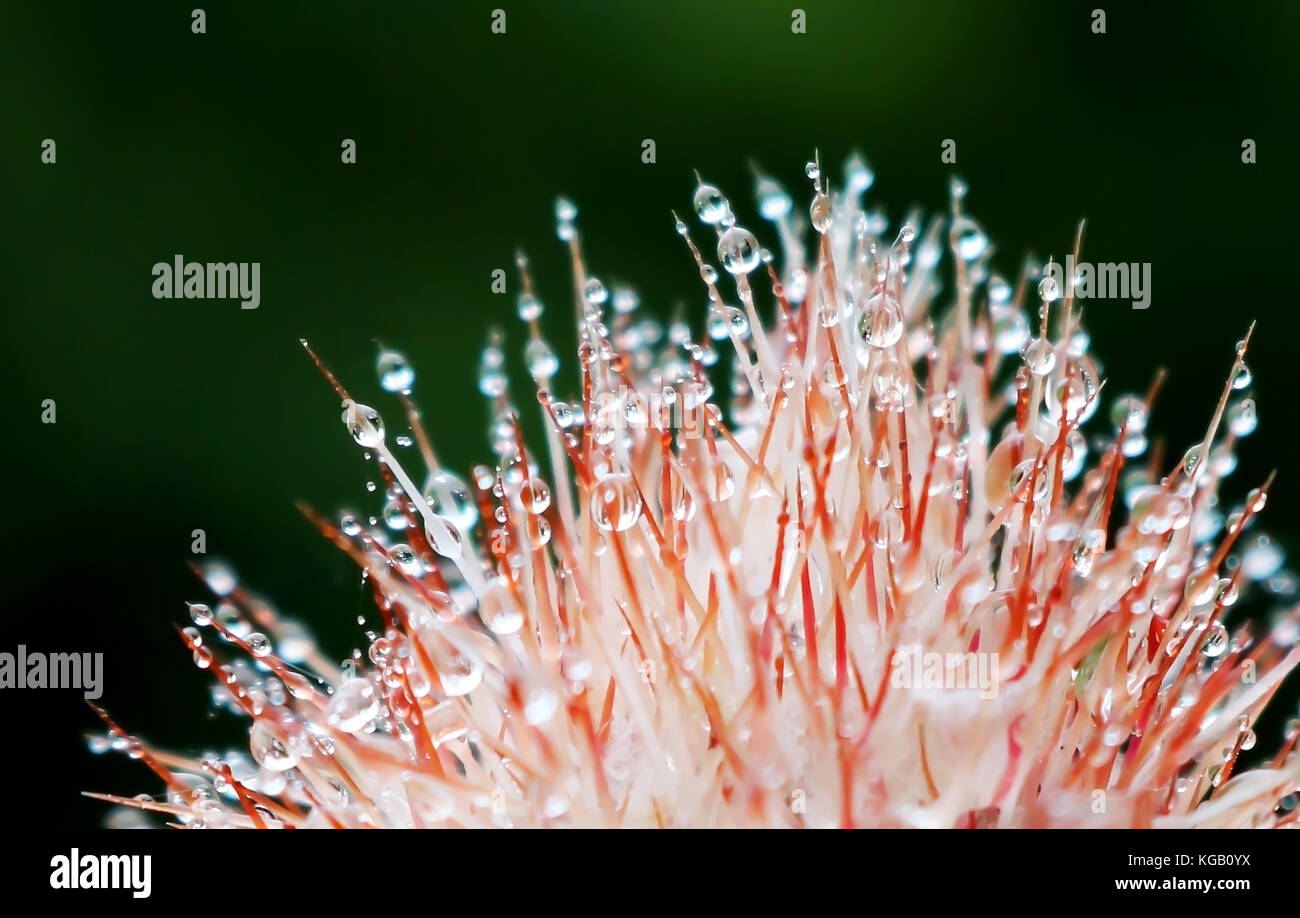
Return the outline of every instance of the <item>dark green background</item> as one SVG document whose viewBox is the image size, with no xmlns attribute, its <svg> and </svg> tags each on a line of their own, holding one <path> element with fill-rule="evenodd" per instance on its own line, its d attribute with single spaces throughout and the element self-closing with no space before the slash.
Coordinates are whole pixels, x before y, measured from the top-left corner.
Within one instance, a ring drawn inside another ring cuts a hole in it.
<svg viewBox="0 0 1300 918">
<path fill-rule="evenodd" d="M 722 187 L 767 244 L 776 242 L 754 213 L 747 162 L 753 157 L 806 201 L 802 165 L 818 147 L 832 171 L 857 147 L 877 171 L 872 195 L 897 221 L 911 205 L 942 208 L 951 167 L 940 164 L 940 140 L 954 137 L 972 211 L 1001 250 L 995 266 L 1012 275 L 1026 253 L 1063 255 L 1079 218 L 1088 218 L 1085 259 L 1152 262 L 1154 299 L 1149 311 L 1096 302 L 1086 316 L 1113 394 L 1145 387 L 1158 364 L 1172 372 L 1152 425 L 1179 452 L 1201 435 L 1238 339 L 1251 319 L 1261 320 L 1252 359 L 1262 426 L 1244 449 L 1238 495 L 1276 466 L 1281 473 L 1265 526 L 1293 537 L 1297 507 L 1294 278 L 1298 10 L 1297 4 L 802 1 L 809 32 L 792 35 L 789 3 L 734 2 L 206 3 L 207 35 L 190 34 L 190 4 L 6 3 L 0 13 L 3 368 L 11 438 L 6 454 L 3 648 L 102 650 L 108 655 L 104 704 L 145 737 L 193 749 L 238 739 L 238 723 L 207 715 L 207 680 L 191 666 L 171 627 L 202 592 L 184 569 L 192 528 L 206 529 L 210 550 L 233 561 L 251 585 L 319 628 L 336 655 L 353 646 L 361 598 L 356 571 L 298 517 L 293 501 L 377 510 L 361 457 L 339 424 L 338 404 L 295 343 L 307 336 L 355 394 L 397 419 L 374 377 L 375 338 L 405 350 L 418 369 L 416 390 L 445 461 L 463 472 L 489 453 L 474 367 L 489 323 L 507 327 L 513 361 L 522 345 L 511 296 L 492 296 L 489 275 L 521 246 L 532 256 L 554 343 L 568 347 L 571 281 L 551 215 L 556 193 L 573 196 L 592 269 L 607 281 L 631 281 L 661 314 L 682 301 L 700 328 L 705 296 L 667 211 L 689 209 L 695 167 Z M 135 762 L 87 755 L 79 735 L 94 722 L 74 692 L 0 696 L 8 738 L 4 768 L 20 812 L 79 824 L 99 821 L 104 809 L 77 797 L 79 789 L 157 792 L 156 781 Z M 234 301 L 153 300 L 150 266 L 179 252 L 194 260 L 261 261 L 262 308 L 243 312 Z M 358 165 L 339 163 L 341 138 L 357 139 Z M 493 6 L 508 10 L 507 35 L 488 31 Z M 58 425 L 38 423 L 43 398 L 57 399 Z M 1108 34 L 1090 33 L 1090 9 L 1107 9 Z M 40 164 L 40 141 L 57 140 L 58 165 Z M 1258 164 L 1240 163 L 1242 138 L 1258 141 Z M 658 163 L 641 163 L 641 139 L 656 140 Z"/>
</svg>

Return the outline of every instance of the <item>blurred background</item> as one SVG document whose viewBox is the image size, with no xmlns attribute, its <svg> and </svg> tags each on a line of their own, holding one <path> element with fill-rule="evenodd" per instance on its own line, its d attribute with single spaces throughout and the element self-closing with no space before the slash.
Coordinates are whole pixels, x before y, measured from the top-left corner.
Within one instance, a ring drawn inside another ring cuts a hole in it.
<svg viewBox="0 0 1300 918">
<path fill-rule="evenodd" d="M 646 308 L 666 316 L 680 302 L 701 330 L 705 297 L 668 210 L 689 210 L 696 168 L 721 188 L 765 244 L 777 241 L 752 204 L 751 158 L 807 202 L 803 165 L 817 149 L 834 181 L 847 154 L 860 149 L 878 177 L 868 197 L 896 222 L 912 207 L 941 210 L 953 172 L 970 182 L 968 207 L 998 247 L 994 268 L 1013 277 L 1027 254 L 1064 256 L 1086 217 L 1085 260 L 1152 263 L 1152 307 L 1096 301 L 1085 314 L 1112 396 L 1146 387 L 1158 365 L 1170 372 L 1151 425 L 1175 456 L 1202 435 L 1239 338 L 1258 319 L 1250 361 L 1262 425 L 1246 443 L 1228 495 L 1237 500 L 1276 467 L 1280 475 L 1261 528 L 1300 550 L 1294 344 L 1300 324 L 1288 279 L 1297 244 L 1295 201 L 1300 5 L 1284 0 L 1235 5 L 1191 2 L 1161 9 L 1120 2 L 800 0 L 808 32 L 792 35 L 790 2 L 663 0 L 650 4 L 537 2 L 205 3 L 207 34 L 191 34 L 191 3 L 7 3 L 0 12 L 0 159 L 5 217 L 0 223 L 0 271 L 5 279 L 0 364 L 13 422 L 6 457 L 2 649 L 103 651 L 106 707 L 145 739 L 193 752 L 240 742 L 242 724 L 208 709 L 208 677 L 195 670 L 172 628 L 206 592 L 186 569 L 193 528 L 258 592 L 310 624 L 339 658 L 361 639 L 355 618 L 367 606 L 355 568 L 302 520 L 293 502 L 377 513 L 380 499 L 363 490 L 371 471 L 340 425 L 338 403 L 296 344 L 305 336 L 356 396 L 397 421 L 396 405 L 375 379 L 376 340 L 405 351 L 418 372 L 415 390 L 445 464 L 462 473 L 491 455 L 475 367 L 490 324 L 504 326 L 520 404 L 522 334 L 514 311 L 516 247 L 530 254 L 552 341 L 568 353 L 571 281 L 552 215 L 557 192 L 573 198 L 590 267 L 606 281 L 636 285 Z M 96 826 L 107 810 L 78 792 L 158 793 L 158 782 L 136 761 L 90 755 L 82 736 L 97 725 L 78 692 L 0 692 L 0 712 L 11 733 L 3 770 L 17 817 Z M 153 300 L 151 266 L 180 253 L 195 261 L 260 261 L 262 306 L 246 312 L 233 300 Z M 1260 728 L 1261 753 L 1277 744 L 1278 719 Z M 490 292 L 495 267 L 509 270 L 509 295 Z M 57 166 L 40 164 L 42 139 L 57 140 Z M 340 164 L 341 139 L 357 141 L 357 165 Z M 957 166 L 940 163 L 942 139 L 957 140 Z M 489 31 L 493 7 L 506 9 L 506 35 Z M 40 423 L 42 399 L 57 401 L 57 424 Z M 1241 164 L 1242 139 L 1258 143 L 1258 163 Z M 1106 9 L 1106 35 L 1092 34 L 1092 8 Z M 656 141 L 657 163 L 641 162 L 643 139 Z"/>
</svg>

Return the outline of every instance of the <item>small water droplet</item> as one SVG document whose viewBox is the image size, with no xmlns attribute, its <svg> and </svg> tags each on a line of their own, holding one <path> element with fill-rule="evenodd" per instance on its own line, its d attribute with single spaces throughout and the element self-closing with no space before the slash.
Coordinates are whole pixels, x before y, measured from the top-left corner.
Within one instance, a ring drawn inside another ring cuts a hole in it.
<svg viewBox="0 0 1300 918">
<path fill-rule="evenodd" d="M 792 201 L 790 197 L 779 184 L 769 178 L 760 178 L 756 184 L 755 192 L 758 200 L 760 214 L 769 221 L 777 221 L 789 214 L 792 208 Z"/>
<path fill-rule="evenodd" d="M 846 160 L 844 166 L 847 188 L 851 194 L 860 194 L 868 189 L 874 183 L 874 174 L 862 157 L 859 153 L 853 152 Z"/>
<path fill-rule="evenodd" d="M 1254 399 L 1244 399 L 1233 404 L 1228 410 L 1227 416 L 1230 431 L 1237 437 L 1247 436 L 1254 432 L 1258 424 L 1256 406 Z"/>
<path fill-rule="evenodd" d="M 1045 376 L 1050 373 L 1056 364 L 1056 355 L 1051 343 L 1042 337 L 1035 337 L 1025 345 L 1021 352 L 1029 371 L 1036 376 Z"/>
<path fill-rule="evenodd" d="M 1216 620 L 1210 626 L 1201 647 L 1201 653 L 1208 658 L 1216 658 L 1222 655 L 1228 648 L 1229 638 L 1226 628 L 1221 621 Z"/>
<path fill-rule="evenodd" d="M 258 632 L 254 632 L 247 637 L 246 641 L 253 656 L 260 658 L 268 656 L 272 651 L 272 644 L 269 638 L 265 634 Z"/>
<path fill-rule="evenodd" d="M 592 307 L 599 307 L 607 301 L 608 297 L 608 291 L 604 284 L 598 278 L 592 277 L 587 280 L 583 290 L 584 298 L 587 304 Z"/>
<path fill-rule="evenodd" d="M 697 216 L 706 224 L 715 225 L 720 223 L 730 214 L 730 207 L 728 201 L 718 188 L 709 184 L 700 184 L 695 191 L 693 202 Z"/>
<path fill-rule="evenodd" d="M 831 225 L 832 211 L 829 196 L 818 192 L 814 197 L 810 206 L 810 216 L 813 227 L 817 232 L 823 234 L 827 233 Z"/>
<path fill-rule="evenodd" d="M 372 408 L 357 403 L 349 399 L 343 403 L 342 421 L 355 441 L 360 445 L 367 448 L 377 448 L 383 444 L 385 433 L 383 422 L 378 413 Z"/>
<path fill-rule="evenodd" d="M 377 362 L 377 370 L 382 388 L 390 392 L 408 392 L 413 385 L 415 374 L 404 356 L 396 351 L 386 349 L 380 352 Z"/>
<path fill-rule="evenodd" d="M 559 361 L 554 351 L 545 341 L 539 338 L 533 338 L 526 347 L 525 354 L 525 360 L 530 374 L 536 379 L 547 380 L 555 374 L 559 367 Z"/>
</svg>

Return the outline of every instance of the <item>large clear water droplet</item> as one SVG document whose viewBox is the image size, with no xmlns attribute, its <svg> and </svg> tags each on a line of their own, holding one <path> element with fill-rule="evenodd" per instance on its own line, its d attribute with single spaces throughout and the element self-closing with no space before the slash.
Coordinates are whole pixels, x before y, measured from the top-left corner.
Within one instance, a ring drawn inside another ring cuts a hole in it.
<svg viewBox="0 0 1300 918">
<path fill-rule="evenodd" d="M 741 227 L 734 226 L 724 231 L 719 239 L 717 250 L 718 257 L 725 270 L 734 275 L 748 274 L 758 266 L 760 259 L 760 248 L 756 239 L 751 232 Z"/>
<path fill-rule="evenodd" d="M 729 202 L 718 188 L 709 184 L 700 184 L 695 191 L 693 202 L 697 216 L 706 224 L 715 225 L 722 222 L 730 212 Z"/>
<path fill-rule="evenodd" d="M 463 553 L 461 533 L 448 519 L 435 514 L 426 527 L 426 534 L 431 546 L 439 555 L 451 559 L 462 557 Z"/>
<path fill-rule="evenodd" d="M 342 421 L 355 441 L 361 446 L 373 449 L 383 444 L 385 433 L 382 419 L 374 409 L 357 403 L 349 399 L 343 403 Z"/>
<path fill-rule="evenodd" d="M 607 476 L 596 483 L 591 494 L 591 509 L 593 520 L 599 528 L 608 531 L 624 531 L 632 527 L 639 519 L 641 508 L 635 485 L 630 476 L 622 473 L 615 473 Z"/>
<path fill-rule="evenodd" d="M 326 717 L 329 725 L 345 733 L 358 733 L 378 716 L 380 701 L 374 686 L 369 679 L 357 677 L 346 680 L 338 687 L 330 698 L 326 711 Z"/>
<path fill-rule="evenodd" d="M 891 347 L 901 339 L 905 326 L 903 310 L 897 300 L 887 293 L 881 292 L 870 297 L 858 318 L 857 330 L 860 343 L 869 347 L 882 349 Z"/>
<path fill-rule="evenodd" d="M 297 756 L 282 743 L 270 726 L 264 721 L 259 720 L 253 726 L 250 735 L 250 751 L 254 760 L 265 769 L 274 772 L 283 772 L 295 767 L 297 763 Z"/>
</svg>

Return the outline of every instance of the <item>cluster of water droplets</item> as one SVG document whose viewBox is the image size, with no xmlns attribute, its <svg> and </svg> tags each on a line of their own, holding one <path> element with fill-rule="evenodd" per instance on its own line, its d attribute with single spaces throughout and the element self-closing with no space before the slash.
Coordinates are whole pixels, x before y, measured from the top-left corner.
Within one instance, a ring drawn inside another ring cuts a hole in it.
<svg viewBox="0 0 1300 918">
<path fill-rule="evenodd" d="M 281 824 L 291 813 L 259 804 L 250 816 L 237 789 L 286 799 L 345 824 L 408 824 L 446 819 L 453 808 L 439 792 L 407 792 L 399 781 L 359 791 L 350 756 L 366 741 L 394 757 L 403 776 L 432 768 L 449 746 L 465 777 L 494 755 L 501 774 L 518 775 L 502 742 L 512 718 L 540 731 L 610 677 L 580 635 L 597 613 L 568 606 L 579 578 L 613 585 L 610 639 L 628 649 L 641 615 L 682 658 L 684 688 L 698 666 L 660 589 L 673 577 L 649 578 L 639 601 L 666 606 L 642 611 L 619 588 L 658 563 L 680 580 L 704 571 L 711 608 L 720 589 L 752 604 L 747 620 L 762 629 L 775 616 L 792 665 L 808 665 L 817 634 L 772 589 L 773 546 L 745 514 L 786 502 L 785 535 L 795 540 L 777 580 L 806 558 L 806 594 L 821 603 L 836 595 L 839 559 L 859 558 L 921 634 L 949 590 L 954 617 L 992 646 L 1015 617 L 1047 642 L 1125 602 L 1138 662 L 1103 691 L 1087 689 L 1098 655 L 1070 667 L 1080 699 L 1101 729 L 1100 756 L 1152 728 L 1121 721 L 1124 700 L 1159 658 L 1198 660 L 1189 679 L 1158 686 L 1161 716 L 1185 717 L 1222 662 L 1236 659 L 1251 638 L 1228 617 L 1244 596 L 1292 599 L 1297 583 L 1276 540 L 1253 527 L 1267 494 L 1259 487 L 1228 508 L 1219 488 L 1236 469 L 1235 449 L 1258 425 L 1241 343 L 1219 425 L 1166 470 L 1147 464 L 1152 393 L 1102 397 L 1102 371 L 1079 324 L 1071 277 L 1062 288 L 1055 264 L 1027 263 L 1014 281 L 992 270 L 993 246 L 966 209 L 966 184 L 953 180 L 947 220 L 892 222 L 865 202 L 875 176 L 856 154 L 834 188 L 817 158 L 805 167 L 812 194 L 806 213 L 771 175 L 756 174 L 757 213 L 779 234 L 779 261 L 744 224 L 721 189 L 699 177 L 690 205 L 699 227 L 673 216 L 707 293 L 702 309 L 663 322 L 642 312 L 636 291 L 591 274 L 581 257 L 575 204 L 561 197 L 555 204 L 556 233 L 575 264 L 576 363 L 562 362 L 542 330 L 543 303 L 522 253 L 515 307 L 526 337 L 521 356 L 541 408 L 542 436 L 527 446 L 505 356 L 515 337 L 493 327 L 480 354 L 477 378 L 494 462 L 473 467 L 465 480 L 440 463 L 420 423 L 413 367 L 401 352 L 381 345 L 375 368 L 389 419 L 340 391 L 342 425 L 374 469 L 372 515 L 348 510 L 321 527 L 363 564 L 362 589 L 374 594 L 380 618 L 360 617 L 368 644 L 337 664 L 325 659 L 300 626 L 246 595 L 228 567 L 204 568 L 214 604 L 193 603 L 183 636 L 198 666 L 215 674 L 214 702 L 251 720 L 247 752 L 206 753 L 165 800 L 186 825 Z M 582 790 L 574 771 L 558 768 L 535 791 L 546 818 L 564 815 Z M 1215 784 L 1234 755 L 1257 742 L 1248 717 L 1228 725 L 1233 748 L 1202 763 Z M 1058 613 L 1026 573 L 1046 554 L 1062 571 Z M 144 744 L 116 730 L 91 739 L 92 748 L 145 757 Z M 1271 624 L 1270 638 L 1281 649 L 1300 643 L 1298 618 L 1283 612 Z M 763 433 L 793 404 L 809 414 L 768 442 Z M 512 824 L 497 798 L 476 799 L 496 825 Z M 1030 666 L 1030 642 L 1008 634 L 1004 647 Z M 784 780 L 778 756 L 758 769 L 774 789 Z M 973 547 L 967 533 L 992 520 L 1000 532 Z M 737 544 L 719 544 L 719 518 L 744 534 Z M 771 448 L 789 468 L 742 460 Z M 933 303 L 947 285 L 957 308 L 940 315 Z M 729 414 L 718 407 L 713 380 L 725 375 Z M 924 533 L 918 502 L 942 521 Z M 865 711 L 836 726 L 850 736 Z M 953 277 L 939 272 L 946 241 Z M 970 557 L 988 549 L 988 560 L 973 572 Z M 631 780 L 611 766 L 607 780 Z"/>
</svg>

